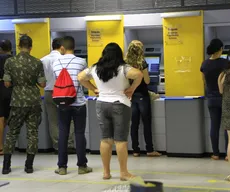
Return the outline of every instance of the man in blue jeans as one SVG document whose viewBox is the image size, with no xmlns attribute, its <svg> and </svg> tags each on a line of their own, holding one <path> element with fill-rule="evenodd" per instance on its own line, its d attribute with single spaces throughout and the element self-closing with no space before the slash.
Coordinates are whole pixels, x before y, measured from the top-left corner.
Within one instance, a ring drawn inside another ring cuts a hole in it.
<svg viewBox="0 0 230 192">
<path fill-rule="evenodd" d="M 54 172 L 60 175 L 67 175 L 68 151 L 68 140 L 70 128 L 71 121 L 72 119 L 74 123 L 74 127 L 76 146 L 76 150 L 78 161 L 77 165 L 79 174 L 86 174 L 92 172 L 92 168 L 87 166 L 86 149 L 85 126 L 86 128 L 86 102 L 83 91 L 82 87 L 77 79 L 78 74 L 86 68 L 87 66 L 85 59 L 80 58 L 75 56 L 74 53 L 75 45 L 75 41 L 73 37 L 67 36 L 63 38 L 63 44 L 65 55 L 60 56 L 60 58 L 53 63 L 53 70 L 57 79 L 63 67 L 66 67 L 72 79 L 77 92 L 77 97 L 74 103 L 67 107 L 63 108 L 58 108 L 59 129 L 58 154 L 58 169 Z"/>
</svg>

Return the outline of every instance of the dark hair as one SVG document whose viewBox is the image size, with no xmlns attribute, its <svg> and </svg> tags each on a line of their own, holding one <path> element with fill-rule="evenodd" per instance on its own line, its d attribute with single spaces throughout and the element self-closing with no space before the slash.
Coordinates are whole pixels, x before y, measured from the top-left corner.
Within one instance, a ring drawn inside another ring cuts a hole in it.
<svg viewBox="0 0 230 192">
<path fill-rule="evenodd" d="M 57 38 L 53 39 L 52 45 L 52 49 L 55 50 L 60 49 L 62 45 L 62 38 Z"/>
<path fill-rule="evenodd" d="M 73 37 L 69 36 L 65 36 L 63 39 L 63 45 L 65 49 L 70 50 L 74 50 L 75 48 L 75 41 Z"/>
<path fill-rule="evenodd" d="M 109 43 L 104 49 L 102 53 L 102 56 L 96 64 L 94 64 L 96 67 L 96 72 L 100 80 L 104 81 L 102 82 L 107 82 L 114 77 L 116 77 L 118 74 L 118 70 L 119 66 L 126 64 L 123 58 L 123 54 L 122 50 L 118 44 L 116 43 Z"/>
<path fill-rule="evenodd" d="M 210 44 L 207 48 L 207 54 L 210 55 L 211 55 L 219 51 L 220 51 L 223 46 L 223 42 L 219 39 L 213 39 L 210 43 Z"/>
<path fill-rule="evenodd" d="M 0 43 L 0 47 L 2 51 L 6 52 L 10 52 L 12 49 L 12 45 L 10 40 L 2 40 Z"/>
<path fill-rule="evenodd" d="M 24 35 L 20 37 L 19 43 L 19 47 L 22 48 L 30 49 L 32 46 L 32 41 L 31 37 L 27 36 L 28 35 Z"/>
</svg>

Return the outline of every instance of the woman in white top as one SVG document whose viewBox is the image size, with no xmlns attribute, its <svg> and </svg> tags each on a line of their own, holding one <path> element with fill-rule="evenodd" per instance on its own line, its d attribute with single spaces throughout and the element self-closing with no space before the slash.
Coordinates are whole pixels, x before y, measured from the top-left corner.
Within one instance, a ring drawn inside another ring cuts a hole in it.
<svg viewBox="0 0 230 192">
<path fill-rule="evenodd" d="M 134 68 L 126 64 L 124 60 L 122 51 L 118 44 L 114 43 L 109 43 L 102 52 L 102 56 L 97 63 L 92 66 L 92 67 L 85 70 L 78 75 L 78 79 L 82 85 L 89 89 L 99 93 L 99 96 L 97 100 L 96 107 L 97 116 L 102 135 L 100 149 L 104 170 L 103 179 L 111 179 L 110 170 L 110 162 L 112 154 L 112 144 L 115 142 L 120 168 L 120 180 L 125 181 L 135 176 L 128 172 L 127 164 L 128 152 L 127 144 L 131 117 L 131 104 L 130 99 L 135 90 L 141 82 L 143 75 L 140 70 Z M 97 88 L 90 82 L 91 78 L 95 81 Z M 131 86 L 130 86 L 128 78 L 134 80 Z"/>
</svg>

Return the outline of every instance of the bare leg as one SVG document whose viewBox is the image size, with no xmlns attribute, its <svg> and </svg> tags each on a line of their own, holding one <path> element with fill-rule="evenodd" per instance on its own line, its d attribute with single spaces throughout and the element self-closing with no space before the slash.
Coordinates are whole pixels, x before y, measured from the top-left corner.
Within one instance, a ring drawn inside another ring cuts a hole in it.
<svg viewBox="0 0 230 192">
<path fill-rule="evenodd" d="M 134 177 L 133 175 L 128 172 L 127 164 L 128 156 L 128 149 L 127 144 L 129 143 L 125 142 L 115 142 L 116 146 L 116 149 L 119 162 L 120 166 L 120 179 L 124 181 L 128 180 Z"/>
<path fill-rule="evenodd" d="M 3 155 L 3 141 L 4 137 L 3 139 L 5 124 L 5 118 L 4 117 L 0 117 L 0 155 Z"/>
<path fill-rule="evenodd" d="M 112 150 L 113 140 L 111 139 L 104 139 L 106 140 L 102 140 L 100 146 L 100 152 L 103 164 L 104 171 L 103 175 L 103 179 L 109 179 L 111 178 L 110 171 L 110 163 L 112 154 Z"/>
</svg>

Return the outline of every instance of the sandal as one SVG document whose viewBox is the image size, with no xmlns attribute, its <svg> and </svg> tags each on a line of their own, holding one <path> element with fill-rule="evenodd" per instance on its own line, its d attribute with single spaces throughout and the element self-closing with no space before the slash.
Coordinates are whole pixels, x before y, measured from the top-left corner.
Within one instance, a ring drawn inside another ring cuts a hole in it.
<svg viewBox="0 0 230 192">
<path fill-rule="evenodd" d="M 103 180 L 108 180 L 112 178 L 112 176 L 110 175 L 106 176 L 103 176 Z"/>
<path fill-rule="evenodd" d="M 158 157 L 162 156 L 162 154 L 156 151 L 153 151 L 155 152 L 147 153 L 148 158 L 149 157 Z"/>
<path fill-rule="evenodd" d="M 230 175 L 226 177 L 225 180 L 225 181 L 229 181 L 230 183 Z"/>
<path fill-rule="evenodd" d="M 136 177 L 137 176 L 131 175 L 127 177 L 120 177 L 120 181 L 128 181 Z"/>
<path fill-rule="evenodd" d="M 211 159 L 215 160 L 219 160 L 219 156 L 213 155 L 212 154 Z"/>
<path fill-rule="evenodd" d="M 133 153 L 134 158 L 135 157 L 139 157 L 140 155 L 140 153 Z"/>
</svg>

